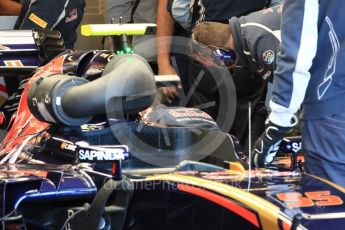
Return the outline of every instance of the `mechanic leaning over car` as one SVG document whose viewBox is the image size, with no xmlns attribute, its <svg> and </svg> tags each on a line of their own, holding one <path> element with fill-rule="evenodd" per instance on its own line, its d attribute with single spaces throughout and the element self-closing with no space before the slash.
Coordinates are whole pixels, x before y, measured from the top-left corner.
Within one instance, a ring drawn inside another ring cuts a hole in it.
<svg viewBox="0 0 345 230">
<path fill-rule="evenodd" d="M 160 0 L 158 8 L 157 23 L 158 27 L 157 32 L 157 37 L 161 37 L 167 40 L 157 47 L 157 60 L 160 74 L 175 74 L 176 72 L 170 61 L 170 46 L 171 42 L 167 36 L 172 36 L 174 24 L 184 28 L 189 33 L 188 37 L 190 37 L 191 29 L 197 24 L 203 21 L 212 21 L 228 23 L 228 19 L 234 16 L 238 16 L 245 15 L 251 12 L 259 10 L 281 1 L 282 0 L 230 0 L 226 1 L 218 0 Z M 189 107 L 204 105 L 202 110 L 208 113 L 216 120 L 219 112 L 220 99 L 219 86 L 217 82 L 213 77 L 209 70 L 196 61 L 190 61 L 186 77 L 181 76 L 181 80 L 185 95 L 188 95 L 192 89 L 192 95 L 188 102 Z M 247 113 L 247 109 L 248 101 L 257 100 L 258 95 L 261 96 L 256 90 L 246 89 L 254 87 L 247 87 L 254 85 L 250 71 L 245 70 L 241 67 L 233 76 L 237 94 L 237 104 L 235 120 L 231 129 L 230 133 L 239 138 L 240 142 L 243 146 L 247 143 L 246 124 L 242 124 L 248 122 Z M 168 97 L 177 96 L 177 92 L 176 88 L 170 87 L 165 88 L 170 88 L 167 93 Z M 264 128 L 262 124 L 258 132 L 260 135 Z M 202 81 L 198 80 L 200 73 L 203 73 Z M 247 106 L 243 110 L 238 109 L 243 105 Z M 258 77 L 254 81 L 261 81 Z"/>
<path fill-rule="evenodd" d="M 325 178 L 345 187 L 345 108 L 344 104 L 345 98 L 345 69 L 343 64 L 345 60 L 345 32 L 343 24 L 345 16 L 341 10 L 345 7 L 345 1 L 339 0 L 320 1 L 316 0 L 286 0 L 283 7 L 281 33 L 282 39 L 281 48 L 277 58 L 277 67 L 274 78 L 273 94 L 270 104 L 272 110 L 266 130 L 255 144 L 253 162 L 256 167 L 263 167 L 272 160 L 284 135 L 296 122 L 293 117 L 302 104 L 302 123 L 301 129 L 306 172 Z"/>
<path fill-rule="evenodd" d="M 16 25 L 17 28 L 22 29 L 30 29 L 34 28 L 47 29 L 53 30 L 60 31 L 62 36 L 64 40 L 65 48 L 69 49 L 73 49 L 73 46 L 77 39 L 77 35 L 76 30 L 80 23 L 82 19 L 84 13 L 84 9 L 86 5 L 84 0 L 26 0 L 23 2 L 23 6 L 19 20 Z"/>
<path fill-rule="evenodd" d="M 191 29 L 197 24 L 203 21 L 227 21 L 230 17 L 235 16 L 244 15 L 257 10 L 262 9 L 272 1 L 270 0 L 230 0 L 226 1 L 220 0 L 159 0 L 157 19 L 157 37 L 165 38 L 166 42 L 163 42 L 157 46 L 157 59 L 159 70 L 159 74 L 164 75 L 176 74 L 176 71 L 172 65 L 170 58 L 170 52 L 171 40 L 170 36 L 172 36 L 174 31 L 174 26 L 180 29 L 184 29 L 187 37 L 189 37 L 191 33 Z M 185 94 L 189 92 L 189 87 L 193 84 L 195 79 L 190 80 L 192 74 L 188 73 L 184 80 L 180 75 L 182 84 Z M 204 79 L 208 94 L 215 84 L 210 86 L 208 79 Z M 166 94 L 169 96 L 178 96 L 176 89 L 172 89 Z M 206 78 L 214 79 L 206 72 Z M 198 72 L 201 70 L 200 66 L 196 66 Z M 209 101 L 205 102 L 206 103 L 214 100 L 213 96 Z M 206 111 L 212 115 L 212 111 Z M 193 69 L 194 64 L 190 63 Z"/>
<path fill-rule="evenodd" d="M 233 17 L 229 20 L 229 24 L 225 24 L 216 22 L 203 22 L 197 25 L 193 30 L 191 46 L 191 50 L 195 59 L 209 66 L 215 66 L 229 68 L 233 68 L 233 78 L 235 83 L 237 94 L 237 104 L 235 120 L 230 132 L 239 139 L 243 148 L 247 149 L 248 141 L 247 129 L 248 119 L 248 102 L 250 101 L 254 112 L 252 112 L 252 137 L 254 142 L 260 136 L 262 131 L 265 129 L 264 122 L 267 116 L 264 102 L 266 95 L 266 89 L 268 81 L 272 81 L 273 72 L 275 68 L 275 60 L 280 42 L 280 27 L 281 5 L 277 6 L 253 13 L 239 18 Z"/>
<path fill-rule="evenodd" d="M 194 53 L 196 58 L 207 65 L 213 65 L 217 67 L 226 67 L 231 68 L 240 67 L 244 67 L 253 71 L 258 76 L 265 80 L 269 79 L 273 76 L 273 72 L 275 68 L 275 57 L 279 48 L 280 40 L 280 19 L 282 6 L 280 5 L 275 7 L 256 12 L 239 18 L 234 17 L 229 20 L 229 25 L 216 22 L 203 22 L 199 24 L 193 29 L 191 46 L 193 55 Z M 218 51 L 220 60 L 216 61 Z M 215 36 L 210 36 L 211 33 Z"/>
</svg>

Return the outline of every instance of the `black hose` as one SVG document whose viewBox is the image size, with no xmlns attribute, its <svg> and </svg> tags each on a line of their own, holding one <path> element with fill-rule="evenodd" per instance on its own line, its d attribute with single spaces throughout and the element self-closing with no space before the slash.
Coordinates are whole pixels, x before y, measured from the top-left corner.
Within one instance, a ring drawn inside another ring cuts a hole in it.
<svg viewBox="0 0 345 230">
<path fill-rule="evenodd" d="M 78 126 L 87 123 L 95 115 L 107 113 L 137 113 L 145 109 L 151 105 L 156 91 L 156 86 L 152 70 L 144 59 L 138 55 L 131 54 L 127 55 L 116 56 L 107 64 L 102 77 L 90 82 L 84 79 L 77 77 L 65 75 L 54 75 L 44 76 L 32 82 L 28 94 L 28 102 L 30 110 L 37 118 L 46 122 L 55 123 L 60 123 L 69 126 Z"/>
</svg>

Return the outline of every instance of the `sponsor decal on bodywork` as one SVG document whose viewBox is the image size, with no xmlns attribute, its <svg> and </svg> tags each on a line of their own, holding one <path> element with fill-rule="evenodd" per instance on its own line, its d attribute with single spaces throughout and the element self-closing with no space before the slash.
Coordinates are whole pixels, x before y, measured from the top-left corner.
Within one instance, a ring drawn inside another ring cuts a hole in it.
<svg viewBox="0 0 345 230">
<path fill-rule="evenodd" d="M 22 60 L 6 60 L 8 61 L 4 61 L 5 66 L 10 67 L 20 67 L 24 66 L 22 62 L 20 61 Z"/>
<path fill-rule="evenodd" d="M 89 161 L 93 162 L 102 161 L 113 161 L 124 160 L 128 159 L 129 155 L 128 151 L 128 147 L 124 145 L 118 145 L 116 146 L 96 147 L 92 146 L 80 147 L 77 148 L 77 152 L 79 161 L 83 162 L 84 161 Z"/>
<path fill-rule="evenodd" d="M 69 143 L 63 142 L 60 147 L 61 147 L 62 150 L 69 150 L 75 152 L 77 148 L 77 146 Z"/>
<path fill-rule="evenodd" d="M 317 206 L 334 206 L 341 205 L 343 204 L 343 200 L 338 196 L 334 195 L 332 195 L 330 191 L 311 191 L 309 192 L 305 192 L 304 195 L 298 192 L 294 192 L 280 193 L 276 194 L 277 198 L 285 203 L 287 207 L 292 208 L 308 207 Z"/>
</svg>

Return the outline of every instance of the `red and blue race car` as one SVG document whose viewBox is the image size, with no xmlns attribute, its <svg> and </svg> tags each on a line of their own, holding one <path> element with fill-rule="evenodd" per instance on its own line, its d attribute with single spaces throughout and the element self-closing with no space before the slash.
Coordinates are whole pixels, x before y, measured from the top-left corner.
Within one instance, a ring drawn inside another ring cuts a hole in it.
<svg viewBox="0 0 345 230">
<path fill-rule="evenodd" d="M 282 144 L 280 154 L 273 163 L 265 169 L 252 169 L 246 163 L 246 157 L 242 152 L 235 137 L 223 132 L 215 126 L 190 126 L 158 125 L 143 121 L 141 113 L 151 106 L 156 92 L 155 78 L 147 62 L 136 54 L 115 55 L 109 51 L 63 51 L 36 70 L 18 93 L 19 103 L 12 119 L 6 117 L 8 130 L 0 146 L 0 221 L 3 229 L 268 229 L 341 229 L 345 221 L 345 189 L 324 179 L 303 172 L 303 159 L 299 138 L 289 138 Z M 19 59 L 24 66 L 23 54 L 8 53 L 13 47 L 3 42 L 0 58 L 1 69 L 6 76 L 27 72 L 30 67 L 17 66 L 9 68 L 4 61 Z M 168 113 L 180 118 L 192 118 L 209 124 L 206 115 L 196 109 L 184 108 L 167 108 Z M 38 56 L 39 49 L 33 48 L 27 56 L 41 62 Z"/>
</svg>

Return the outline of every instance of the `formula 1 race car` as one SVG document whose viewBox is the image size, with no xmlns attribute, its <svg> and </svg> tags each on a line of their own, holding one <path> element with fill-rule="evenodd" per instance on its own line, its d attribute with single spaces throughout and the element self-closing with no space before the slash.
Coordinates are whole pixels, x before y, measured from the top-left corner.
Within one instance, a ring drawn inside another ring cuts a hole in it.
<svg viewBox="0 0 345 230">
<path fill-rule="evenodd" d="M 341 229 L 345 221 L 345 189 L 319 177 L 305 173 L 300 158 L 300 139 L 286 139 L 281 148 L 282 157 L 278 158 L 266 169 L 252 170 L 234 137 L 218 129 L 216 124 L 204 112 L 191 108 L 167 108 L 159 106 L 141 116 L 152 105 L 156 92 L 156 80 L 148 64 L 141 56 L 134 54 L 115 55 L 109 51 L 66 51 L 56 56 L 49 62 L 36 70 L 20 92 L 20 102 L 14 118 L 6 125 L 10 127 L 0 146 L 0 218 L 3 229 L 270 229 Z M 148 119 L 158 109 L 162 109 L 160 115 L 169 119 Z M 193 121 L 177 126 L 176 119 Z"/>
</svg>

